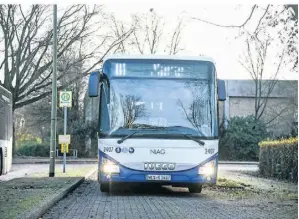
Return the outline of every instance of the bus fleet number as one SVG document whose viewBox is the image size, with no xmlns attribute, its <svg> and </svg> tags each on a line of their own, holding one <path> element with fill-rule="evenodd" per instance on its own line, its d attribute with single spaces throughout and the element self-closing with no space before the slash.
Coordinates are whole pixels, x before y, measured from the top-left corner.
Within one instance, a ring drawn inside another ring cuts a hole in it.
<svg viewBox="0 0 299 219">
<path fill-rule="evenodd" d="M 113 147 L 104 147 L 104 152 L 112 152 L 113 151 Z"/>
<path fill-rule="evenodd" d="M 211 149 L 205 149 L 205 154 L 213 154 L 215 150 L 214 148 L 209 148 Z"/>
</svg>

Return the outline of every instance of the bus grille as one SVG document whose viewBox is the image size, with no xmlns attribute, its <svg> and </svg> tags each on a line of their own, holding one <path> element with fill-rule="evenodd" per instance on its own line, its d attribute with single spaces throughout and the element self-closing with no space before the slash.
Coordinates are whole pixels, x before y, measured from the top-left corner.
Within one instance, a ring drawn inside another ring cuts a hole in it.
<svg viewBox="0 0 299 219">
<path fill-rule="evenodd" d="M 5 147 L 4 153 L 4 157 L 7 157 L 7 147 Z"/>
</svg>

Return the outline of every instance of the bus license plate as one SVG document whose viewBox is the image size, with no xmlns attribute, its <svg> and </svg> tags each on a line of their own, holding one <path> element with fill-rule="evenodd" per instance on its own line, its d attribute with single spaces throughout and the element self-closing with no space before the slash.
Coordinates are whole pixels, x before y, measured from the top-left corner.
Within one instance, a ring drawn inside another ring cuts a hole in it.
<svg viewBox="0 0 299 219">
<path fill-rule="evenodd" d="M 146 178 L 146 180 L 155 181 L 170 181 L 171 179 L 171 175 L 147 175 Z"/>
</svg>

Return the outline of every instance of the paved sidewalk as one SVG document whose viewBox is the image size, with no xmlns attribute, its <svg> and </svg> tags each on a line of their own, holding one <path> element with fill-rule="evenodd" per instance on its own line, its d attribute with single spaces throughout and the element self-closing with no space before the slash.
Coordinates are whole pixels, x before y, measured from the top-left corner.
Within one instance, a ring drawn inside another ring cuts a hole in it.
<svg viewBox="0 0 299 219">
<path fill-rule="evenodd" d="M 11 180 L 15 178 L 29 177 L 33 175 L 44 173 L 48 173 L 49 171 L 49 164 L 13 164 L 12 166 L 12 170 L 6 174 L 1 176 L 0 177 L 0 182 L 2 181 L 6 181 Z M 66 168 L 66 174 L 70 171 L 82 168 L 95 167 L 96 169 L 97 165 L 95 164 L 88 164 L 90 163 L 84 164 L 71 164 L 67 163 Z M 61 171 L 63 166 L 61 165 L 63 164 L 56 164 L 55 166 L 55 170 L 57 171 Z"/>
<path fill-rule="evenodd" d="M 230 190 L 222 189 L 204 188 L 202 194 L 190 194 L 186 188 L 158 187 L 159 186 L 142 187 L 131 189 L 126 189 L 122 187 L 110 194 L 100 192 L 100 186 L 96 179 L 96 173 L 92 178 L 86 181 L 64 199 L 59 202 L 41 218 L 46 219 L 88 219 L 92 218 L 97 219 L 138 219 L 143 218 L 154 219 L 195 219 L 199 218 L 208 219 L 270 219 L 293 219 L 297 218 L 297 203 L 293 200 L 282 200 L 273 198 L 273 196 L 268 197 L 263 194 L 258 194 L 248 191 L 251 195 L 246 196 L 243 190 Z"/>
<path fill-rule="evenodd" d="M 13 158 L 12 164 L 48 164 L 49 162 L 49 158 L 31 157 L 16 157 L 18 158 Z M 67 158 L 67 163 L 75 163 L 97 163 L 97 158 Z M 56 165 L 57 164 L 63 163 L 63 159 L 61 158 L 56 158 L 55 161 Z"/>
</svg>

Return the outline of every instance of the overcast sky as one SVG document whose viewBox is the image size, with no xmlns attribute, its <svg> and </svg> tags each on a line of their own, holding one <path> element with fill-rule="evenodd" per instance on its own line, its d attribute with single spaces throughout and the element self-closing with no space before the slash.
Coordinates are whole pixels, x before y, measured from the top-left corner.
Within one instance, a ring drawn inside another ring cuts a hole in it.
<svg viewBox="0 0 299 219">
<path fill-rule="evenodd" d="M 103 0 L 98 3 L 104 5 L 105 11 L 114 13 L 117 19 L 128 22 L 131 21 L 130 16 L 134 13 L 145 13 L 149 12 L 150 8 L 154 9 L 156 13 L 164 17 L 166 21 L 165 24 L 165 31 L 171 31 L 175 27 L 178 15 L 182 15 L 186 18 L 196 17 L 220 24 L 227 25 L 238 25 L 243 22 L 249 15 L 252 5 L 237 5 L 229 4 L 202 5 L 196 0 L 187 0 L 181 1 L 171 4 L 171 1 L 153 0 L 149 1 L 131 0 Z M 200 54 L 212 57 L 216 62 L 218 77 L 224 79 L 250 79 L 249 73 L 245 71 L 238 61 L 240 56 L 245 52 L 245 43 L 240 39 L 234 39 L 238 34 L 238 29 L 223 28 L 214 26 L 198 21 L 190 19 L 183 31 L 181 46 L 185 49 L 179 53 L 182 55 L 196 56 Z M 265 72 L 267 77 L 271 77 L 271 74 L 276 66 L 272 64 L 278 51 L 277 48 L 272 46 L 269 52 L 268 60 Z M 288 68 L 282 68 L 279 77 L 281 79 L 297 79 L 297 73 L 290 72 Z M 251 20 L 248 27 L 256 25 L 259 14 Z M 0 74 L 0 81 L 4 76 Z M 58 9 L 62 7 L 58 3 Z M 162 41 L 161 43 L 167 44 Z"/>
<path fill-rule="evenodd" d="M 234 38 L 238 35 L 238 29 L 232 29 L 217 27 L 197 21 L 191 20 L 184 29 L 182 39 L 182 45 L 186 49 L 179 54 L 186 55 L 197 55 L 202 54 L 214 58 L 217 66 L 218 77 L 225 79 L 246 79 L 251 77 L 249 75 L 238 62 L 239 56 L 243 54 L 245 50 L 245 45 L 243 40 Z M 104 0 L 103 3 L 107 11 L 114 12 L 117 18 L 123 20 L 129 20 L 132 13 L 141 12 L 147 13 L 152 8 L 160 15 L 164 16 L 166 20 L 165 27 L 169 30 L 174 27 L 178 15 L 183 13 L 185 17 L 196 17 L 220 24 L 227 25 L 238 25 L 246 20 L 251 10 L 252 5 L 235 5 L 231 4 L 227 5 L 223 4 L 211 5 L 205 5 L 199 4 L 199 1 L 193 0 L 188 0 L 177 2 L 174 5 L 169 2 L 155 0 L 151 1 L 123 0 L 121 1 L 109 0 Z M 271 47 L 266 70 L 268 77 L 273 71 L 273 61 L 278 50 Z M 281 69 L 280 79 L 297 79 L 297 73 L 290 73 L 288 69 Z M 253 18 L 248 27 L 256 25 L 259 14 Z"/>
</svg>

